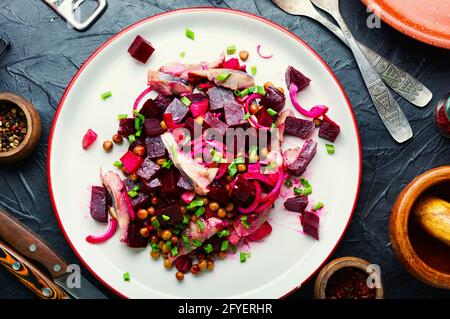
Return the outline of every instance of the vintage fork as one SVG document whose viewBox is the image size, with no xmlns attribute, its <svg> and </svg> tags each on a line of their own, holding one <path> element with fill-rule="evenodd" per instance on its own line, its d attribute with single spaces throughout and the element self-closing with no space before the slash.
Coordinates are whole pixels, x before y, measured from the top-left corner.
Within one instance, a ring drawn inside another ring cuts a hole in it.
<svg viewBox="0 0 450 319">
<path fill-rule="evenodd" d="M 386 84 L 401 96 L 416 106 L 423 107 L 427 105 L 431 100 L 433 96 L 432 92 L 421 83 L 405 71 L 394 65 L 390 62 L 362 44 L 358 42 L 359 47 L 369 61 L 372 66 Z M 294 15 L 299 15 L 308 17 L 322 24 L 348 46 L 349 44 L 341 29 L 332 22 L 319 13 L 312 4 L 310 0 L 273 0 L 275 4 L 288 13 Z"/>
</svg>

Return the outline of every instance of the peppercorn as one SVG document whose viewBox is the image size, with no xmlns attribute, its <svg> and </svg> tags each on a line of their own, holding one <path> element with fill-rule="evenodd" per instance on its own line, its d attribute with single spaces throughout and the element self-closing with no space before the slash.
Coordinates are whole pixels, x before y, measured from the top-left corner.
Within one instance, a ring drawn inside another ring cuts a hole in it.
<svg viewBox="0 0 450 319">
<path fill-rule="evenodd" d="M 0 152 L 5 152 L 10 151 L 18 147 L 25 137 L 27 133 L 27 124 L 26 117 L 23 111 L 14 107 L 9 104 L 0 104 Z"/>
<path fill-rule="evenodd" d="M 112 138 L 112 141 L 117 144 L 122 144 L 123 140 L 123 139 L 122 135 L 118 134 L 114 134 Z"/>
<path fill-rule="evenodd" d="M 141 145 L 137 145 L 139 146 L 134 147 L 133 152 L 135 155 L 140 156 L 141 156 L 141 157 L 145 155 L 145 147 Z"/>
</svg>

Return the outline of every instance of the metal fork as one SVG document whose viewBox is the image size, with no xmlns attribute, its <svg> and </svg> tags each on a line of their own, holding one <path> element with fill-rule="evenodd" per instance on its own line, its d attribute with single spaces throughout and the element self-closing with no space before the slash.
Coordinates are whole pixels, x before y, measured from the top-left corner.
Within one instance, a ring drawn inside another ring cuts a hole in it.
<svg viewBox="0 0 450 319">
<path fill-rule="evenodd" d="M 427 105 L 431 100 L 433 96 L 432 92 L 421 83 L 405 71 L 394 65 L 390 62 L 362 44 L 358 42 L 360 48 L 372 66 L 386 84 L 401 96 L 416 106 L 423 107 Z M 341 29 L 318 12 L 312 4 L 310 0 L 273 0 L 274 3 L 287 13 L 294 15 L 306 16 L 322 24 L 348 46 L 349 44 Z"/>
<path fill-rule="evenodd" d="M 317 6 L 328 13 L 336 20 L 345 36 L 359 67 L 360 71 L 375 107 L 379 114 L 384 124 L 394 139 L 400 143 L 404 142 L 413 136 L 412 130 L 406 117 L 386 86 L 382 81 L 380 77 L 372 67 L 368 60 L 364 55 L 341 15 L 339 7 L 339 0 L 310 0 Z"/>
</svg>

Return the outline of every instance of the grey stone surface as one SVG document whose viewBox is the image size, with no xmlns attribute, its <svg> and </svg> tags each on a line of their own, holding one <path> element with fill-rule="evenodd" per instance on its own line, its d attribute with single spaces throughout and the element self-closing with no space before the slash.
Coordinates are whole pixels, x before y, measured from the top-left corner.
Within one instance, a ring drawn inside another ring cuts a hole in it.
<svg viewBox="0 0 450 319">
<path fill-rule="evenodd" d="M 344 238 L 331 258 L 350 255 L 362 257 L 381 266 L 387 298 L 450 298 L 450 292 L 429 287 L 414 279 L 402 268 L 393 255 L 388 233 L 388 224 L 391 208 L 399 192 L 411 180 L 424 171 L 450 162 L 450 142 L 439 135 L 432 122 L 432 112 L 437 100 L 450 90 L 450 73 L 449 52 L 414 41 L 383 24 L 381 29 L 368 29 L 366 25 L 367 13 L 365 7 L 357 0 L 342 1 L 342 9 L 344 16 L 356 38 L 385 56 L 424 82 L 436 96 L 426 109 L 418 109 L 397 97 L 399 103 L 410 121 L 415 134 L 414 139 L 402 145 L 397 145 L 389 136 L 375 112 L 350 51 L 322 27 L 307 18 L 288 16 L 268 0 L 175 0 L 109 0 L 109 8 L 100 20 L 87 32 L 79 33 L 66 27 L 65 22 L 42 2 L 34 0 L 1 0 L 0 5 L 0 33 L 10 40 L 12 48 L 0 62 L 0 91 L 10 91 L 26 97 L 36 105 L 41 115 L 43 126 L 42 138 L 36 152 L 28 159 L 22 163 L 0 168 L 0 205 L 47 240 L 53 248 L 71 263 L 79 262 L 64 238 L 52 210 L 47 189 L 46 162 L 47 145 L 52 118 L 65 88 L 72 77 L 89 55 L 99 46 L 113 35 L 134 22 L 157 13 L 178 8 L 200 6 L 213 6 L 237 9 L 261 15 L 286 27 L 303 39 L 324 58 L 339 78 L 353 105 L 360 129 L 363 155 L 363 176 L 361 193 L 354 217 Z M 32 294 L 5 271 L 0 270 L 0 298 L 33 298 Z M 312 298 L 313 279 L 302 288 L 290 298 Z M 109 292 L 83 268 L 83 273 L 111 297 L 116 297 Z"/>
</svg>

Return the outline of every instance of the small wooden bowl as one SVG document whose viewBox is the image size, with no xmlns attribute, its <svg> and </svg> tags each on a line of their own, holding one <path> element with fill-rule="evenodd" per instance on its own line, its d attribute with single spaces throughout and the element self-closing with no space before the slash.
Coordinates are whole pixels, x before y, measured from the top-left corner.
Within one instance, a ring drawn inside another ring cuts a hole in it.
<svg viewBox="0 0 450 319">
<path fill-rule="evenodd" d="M 436 195 L 445 200 L 450 201 L 450 166 L 444 166 L 430 170 L 414 179 L 401 193 L 395 202 L 390 219 L 390 237 L 394 253 L 403 266 L 415 277 L 425 283 L 439 288 L 450 289 L 450 247 L 431 236 L 421 227 L 417 223 L 411 212 L 415 202 L 424 194 L 431 194 Z"/>
<path fill-rule="evenodd" d="M 4 152 L 0 152 L 0 164 L 7 163 L 13 163 L 22 160 L 32 153 L 40 139 L 41 131 L 41 123 L 39 115 L 36 109 L 30 102 L 19 96 L 9 93 L 0 93 L 0 104 L 4 103 L 13 105 L 21 109 L 25 114 L 27 122 L 27 133 L 25 137 L 18 147 L 10 151 Z"/>
<path fill-rule="evenodd" d="M 355 268 L 367 273 L 368 276 L 372 274 L 368 269 L 370 263 L 363 259 L 355 257 L 343 257 L 334 260 L 327 264 L 319 273 L 316 279 L 315 284 L 314 291 L 314 295 L 316 299 L 326 299 L 326 290 L 328 282 L 332 275 L 339 270 L 345 268 Z M 381 288 L 376 288 L 376 292 L 375 299 L 383 299 L 384 293 L 383 286 L 381 282 Z"/>
</svg>

